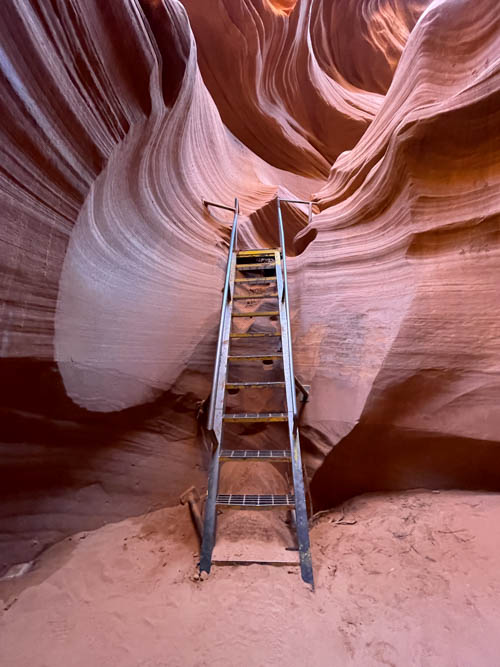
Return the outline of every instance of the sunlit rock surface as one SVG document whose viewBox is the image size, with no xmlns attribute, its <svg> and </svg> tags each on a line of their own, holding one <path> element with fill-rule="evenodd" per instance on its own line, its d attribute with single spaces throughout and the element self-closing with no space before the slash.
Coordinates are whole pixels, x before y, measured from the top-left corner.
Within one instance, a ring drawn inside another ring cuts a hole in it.
<svg viewBox="0 0 500 667">
<path fill-rule="evenodd" d="M 207 458 L 196 416 L 209 391 L 231 214 L 204 208 L 202 198 L 229 203 L 240 198 L 242 245 L 276 245 L 275 196 L 315 200 L 317 212 L 309 225 L 305 206 L 284 206 L 296 371 L 313 389 L 302 419 L 302 439 L 315 507 L 326 507 L 359 491 L 430 486 L 498 489 L 500 485 L 500 25 L 495 0 L 377 0 L 353 1 L 215 0 L 208 9 L 202 0 L 63 3 L 56 5 L 19 0 L 1 4 L 0 38 L 2 43 L 1 310 L 1 459 L 5 477 L 0 564 L 25 560 L 62 535 L 178 500 L 179 493 L 192 483 L 203 486 Z"/>
</svg>

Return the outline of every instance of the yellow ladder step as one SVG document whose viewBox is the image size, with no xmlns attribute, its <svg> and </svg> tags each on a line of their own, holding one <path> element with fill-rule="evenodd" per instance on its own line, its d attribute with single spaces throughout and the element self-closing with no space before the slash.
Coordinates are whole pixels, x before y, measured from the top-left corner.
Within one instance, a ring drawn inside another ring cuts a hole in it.
<svg viewBox="0 0 500 667">
<path fill-rule="evenodd" d="M 259 270 L 266 270 L 275 268 L 276 266 L 275 262 L 264 262 L 266 263 L 244 264 L 236 264 L 236 269 L 240 271 Z"/>
<path fill-rule="evenodd" d="M 232 317 L 248 317 L 252 318 L 257 317 L 271 317 L 279 315 L 279 311 L 260 311 L 258 312 L 232 312 Z"/>
<path fill-rule="evenodd" d="M 237 284 L 248 283 L 255 284 L 262 283 L 262 284 L 271 282 L 275 282 L 278 280 L 274 275 L 270 277 L 248 278 L 236 278 L 234 282 Z"/>
<path fill-rule="evenodd" d="M 249 338 L 270 337 L 280 337 L 282 332 L 274 332 L 270 333 L 266 332 L 258 332 L 256 333 L 231 333 L 229 337 L 233 339 L 242 338 Z"/>
<path fill-rule="evenodd" d="M 228 356 L 228 362 L 253 361 L 258 361 L 262 360 L 262 361 L 278 359 L 282 359 L 283 355 L 280 353 L 270 353 L 272 354 L 250 355 L 232 355 Z"/>
<path fill-rule="evenodd" d="M 264 299 L 277 298 L 279 294 L 275 293 L 270 293 L 272 294 L 253 295 L 233 296 L 234 300 L 245 300 Z"/>
<path fill-rule="evenodd" d="M 224 413 L 223 418 L 224 422 L 286 422 L 288 419 L 288 414 L 281 412 L 279 413 Z"/>
<path fill-rule="evenodd" d="M 237 254 L 238 257 L 265 256 L 274 256 L 276 252 L 280 252 L 279 248 L 274 249 L 254 249 L 250 250 L 240 251 Z"/>
</svg>

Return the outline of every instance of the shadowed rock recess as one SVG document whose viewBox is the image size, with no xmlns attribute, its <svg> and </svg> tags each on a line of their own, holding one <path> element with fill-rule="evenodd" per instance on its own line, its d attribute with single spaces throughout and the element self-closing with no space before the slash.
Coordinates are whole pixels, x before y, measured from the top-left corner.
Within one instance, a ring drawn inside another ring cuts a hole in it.
<svg viewBox="0 0 500 667">
<path fill-rule="evenodd" d="M 194 0 L 64 1 L 10 0 L 0 3 L 1 77 L 0 281 L 0 463 L 3 477 L 0 517 L 0 568 L 30 559 L 63 536 L 177 502 L 179 493 L 192 484 L 205 489 L 207 458 L 196 415 L 210 388 L 231 215 L 204 209 L 202 198 L 229 204 L 238 196 L 241 209 L 241 241 L 246 248 L 276 243 L 275 196 L 314 200 L 316 213 L 309 224 L 305 206 L 284 205 L 296 373 L 312 390 L 302 418 L 302 442 L 314 508 L 324 509 L 361 492 L 427 487 L 500 490 L 500 17 L 497 0 L 215 0 Z M 265 432 L 250 435 L 254 444 L 271 445 Z"/>
</svg>

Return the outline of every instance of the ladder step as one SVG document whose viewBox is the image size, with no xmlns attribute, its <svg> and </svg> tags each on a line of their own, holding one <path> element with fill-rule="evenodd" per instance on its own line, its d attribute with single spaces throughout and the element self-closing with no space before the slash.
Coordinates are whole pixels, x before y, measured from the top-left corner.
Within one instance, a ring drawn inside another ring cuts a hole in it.
<svg viewBox="0 0 500 667">
<path fill-rule="evenodd" d="M 259 270 L 266 270 L 271 269 L 276 267 L 276 262 L 258 262 L 260 263 L 248 264 L 236 264 L 236 269 L 240 271 Z"/>
<path fill-rule="evenodd" d="M 280 359 L 283 357 L 282 353 L 268 353 L 270 354 L 250 355 L 232 355 L 228 356 L 228 362 L 253 361 L 260 361 Z"/>
<path fill-rule="evenodd" d="M 270 317 L 279 315 L 279 310 L 277 311 L 270 311 L 248 312 L 233 312 L 231 317 Z"/>
<path fill-rule="evenodd" d="M 264 332 L 259 332 L 257 333 L 231 333 L 229 338 L 242 338 L 265 337 L 280 337 L 282 332 L 276 332 L 270 333 Z"/>
<path fill-rule="evenodd" d="M 216 506 L 230 507 L 236 509 L 275 509 L 292 508 L 296 505 L 294 495 L 287 494 L 283 495 L 243 494 L 218 494 L 216 500 Z"/>
<path fill-rule="evenodd" d="M 226 389 L 254 388 L 278 388 L 285 387 L 285 381 L 272 381 L 270 382 L 230 382 L 226 383 Z"/>
<path fill-rule="evenodd" d="M 252 295 L 234 296 L 233 299 L 236 300 L 245 300 L 262 299 L 277 298 L 279 294 L 275 293 L 270 294 L 256 295 Z"/>
<path fill-rule="evenodd" d="M 219 457 L 219 460 L 224 461 L 239 460 L 262 461 L 272 461 L 276 462 L 289 461 L 291 458 L 291 454 L 290 450 L 222 450 Z"/>
<path fill-rule="evenodd" d="M 248 278 L 236 278 L 234 282 L 237 284 L 248 283 L 256 284 L 259 283 L 263 283 L 276 282 L 277 280 L 276 276 L 272 276 L 270 277 Z"/>
<path fill-rule="evenodd" d="M 273 257 L 276 252 L 280 252 L 279 248 L 274 249 L 254 249 L 242 251 L 239 251 L 237 254 L 238 257 L 245 257 L 271 255 Z"/>
<path fill-rule="evenodd" d="M 283 412 L 278 413 L 225 413 L 223 416 L 223 422 L 286 422 L 288 419 L 288 414 Z"/>
</svg>

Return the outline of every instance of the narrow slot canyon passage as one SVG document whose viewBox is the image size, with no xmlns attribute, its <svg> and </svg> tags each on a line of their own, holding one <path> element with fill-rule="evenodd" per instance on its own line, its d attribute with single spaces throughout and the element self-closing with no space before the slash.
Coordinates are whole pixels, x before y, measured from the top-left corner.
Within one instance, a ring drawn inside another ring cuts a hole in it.
<svg viewBox="0 0 500 667">
<path fill-rule="evenodd" d="M 324 666 L 497 667 L 500 648 L 500 184 L 500 19 L 497 0 L 6 0 L 0 4 L 1 83 L 0 274 L 0 664 L 9 667 L 111 667 Z"/>
</svg>

